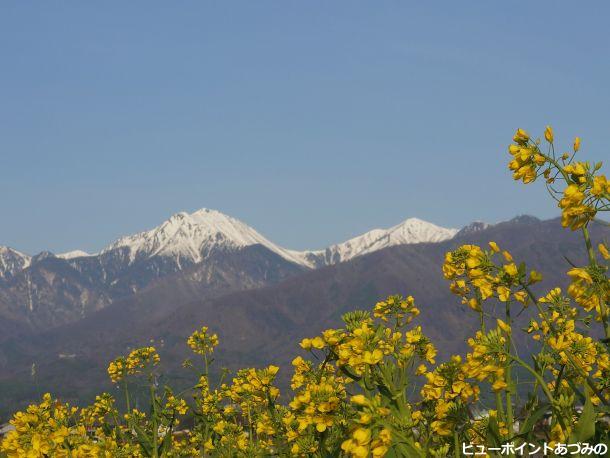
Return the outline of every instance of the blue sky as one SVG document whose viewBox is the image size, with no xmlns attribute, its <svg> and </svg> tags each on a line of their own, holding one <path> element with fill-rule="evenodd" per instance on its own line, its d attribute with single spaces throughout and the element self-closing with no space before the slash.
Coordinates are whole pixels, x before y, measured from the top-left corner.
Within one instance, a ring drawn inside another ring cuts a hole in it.
<svg viewBox="0 0 610 458">
<path fill-rule="evenodd" d="M 458 227 L 474 220 L 499 221 L 524 212 L 546 218 L 558 212 L 540 186 L 525 187 L 513 182 L 506 168 L 506 147 L 516 126 L 540 133 L 547 122 L 554 126 L 558 141 L 570 146 L 574 134 L 583 137 L 582 152 L 595 160 L 608 158 L 610 107 L 610 31 L 607 25 L 610 9 L 606 2 L 435 2 L 279 1 L 188 2 L 1 2 L 0 11 L 0 243 L 33 253 L 40 250 L 99 249 L 118 236 L 155 226 L 175 211 L 215 208 L 244 220 L 275 242 L 293 248 L 319 248 L 376 227 L 387 227 L 413 215 L 441 225 Z"/>
</svg>

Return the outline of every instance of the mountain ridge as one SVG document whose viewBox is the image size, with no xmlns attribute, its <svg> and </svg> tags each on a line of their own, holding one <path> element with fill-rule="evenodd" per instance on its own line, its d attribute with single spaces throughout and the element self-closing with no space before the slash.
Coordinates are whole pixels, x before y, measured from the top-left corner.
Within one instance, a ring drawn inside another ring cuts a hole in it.
<svg viewBox="0 0 610 458">
<path fill-rule="evenodd" d="M 6 279 L 12 277 L 18 272 L 30 266 L 33 257 L 12 248 L 5 246 L 0 246 L 0 279 Z"/>
<path fill-rule="evenodd" d="M 89 315 L 153 286 L 163 279 L 179 275 L 186 289 L 204 297 L 214 296 L 229 291 L 254 288 L 269 285 L 305 270 L 311 270 L 348 261 L 362 255 L 396 245 L 435 242 L 452 238 L 458 230 L 445 228 L 414 218 L 410 218 L 388 229 L 376 229 L 322 250 L 301 251 L 289 250 L 274 243 L 243 222 L 218 211 L 204 208 L 191 213 L 181 212 L 175 214 L 154 228 L 119 238 L 97 253 L 91 254 L 78 250 L 57 254 L 46 251 L 31 256 L 10 248 L 0 249 L 0 319 L 16 321 L 35 332 L 78 321 Z"/>
<path fill-rule="evenodd" d="M 407 244 L 438 242 L 453 238 L 459 231 L 455 229 L 441 227 L 414 217 L 407 219 L 400 223 L 387 229 L 374 229 L 341 243 L 332 245 L 324 250 L 305 252 L 312 256 L 323 256 L 325 266 L 340 262 L 344 262 L 359 256 L 366 254 L 391 246 Z"/>
<path fill-rule="evenodd" d="M 443 241 L 456 235 L 458 229 L 446 228 L 412 217 L 386 229 L 376 228 L 342 242 L 317 250 L 293 250 L 279 246 L 242 221 L 213 209 L 203 208 L 191 213 L 179 212 L 171 216 L 159 225 L 151 229 L 120 237 L 95 254 L 78 249 L 55 255 L 47 251 L 43 252 L 45 257 L 51 255 L 69 261 L 85 258 L 99 257 L 115 251 L 123 251 L 129 265 L 139 259 L 157 256 L 172 257 L 179 261 L 183 259 L 193 263 L 202 262 L 212 249 L 234 249 L 259 244 L 278 254 L 289 261 L 310 268 L 342 262 L 387 246 L 402 244 Z M 27 268 L 38 255 L 31 256 L 9 247 L 0 246 L 0 277 L 9 269 L 14 276 L 15 270 Z M 13 256 L 11 262 L 3 258 L 3 250 Z"/>
</svg>

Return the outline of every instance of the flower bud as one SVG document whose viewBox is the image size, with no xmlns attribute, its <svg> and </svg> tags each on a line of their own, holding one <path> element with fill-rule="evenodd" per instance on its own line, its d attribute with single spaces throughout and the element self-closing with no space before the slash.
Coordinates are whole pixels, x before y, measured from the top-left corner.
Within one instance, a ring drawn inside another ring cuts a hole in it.
<svg viewBox="0 0 610 458">
<path fill-rule="evenodd" d="M 553 131 L 551 126 L 546 126 L 545 132 L 544 134 L 545 138 L 549 143 L 553 143 L 554 136 L 553 135 Z"/>
<path fill-rule="evenodd" d="M 573 146 L 574 152 L 577 152 L 580 148 L 580 144 L 581 142 L 580 137 L 576 137 L 574 140 L 574 142 Z"/>
</svg>

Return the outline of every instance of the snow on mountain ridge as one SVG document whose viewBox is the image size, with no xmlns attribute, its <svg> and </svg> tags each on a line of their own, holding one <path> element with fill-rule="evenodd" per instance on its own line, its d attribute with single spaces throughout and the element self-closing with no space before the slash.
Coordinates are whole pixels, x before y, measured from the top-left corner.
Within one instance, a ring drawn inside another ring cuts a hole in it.
<svg viewBox="0 0 610 458">
<path fill-rule="evenodd" d="M 218 211 L 204 208 L 191 214 L 184 212 L 177 213 L 156 228 L 121 238 L 103 250 L 100 254 L 123 248 L 128 250 L 131 263 L 138 257 L 149 257 L 157 255 L 183 257 L 197 263 L 203 260 L 210 250 L 217 249 L 234 249 L 259 244 L 264 246 L 288 260 L 301 264 L 300 258 L 289 251 L 274 244 L 245 223 Z"/>
<path fill-rule="evenodd" d="M 62 253 L 56 255 L 57 258 L 68 260 L 80 257 L 86 257 L 95 256 L 95 254 L 90 254 L 82 250 L 74 250 Z"/>
<path fill-rule="evenodd" d="M 204 208 L 191 214 L 184 212 L 177 213 L 156 228 L 121 238 L 104 249 L 101 254 L 121 249 L 127 249 L 130 263 L 136 259 L 157 256 L 168 256 L 188 259 L 195 263 L 201 262 L 212 249 L 234 249 L 259 244 L 292 262 L 311 268 L 346 261 L 355 257 L 394 245 L 443 241 L 450 238 L 457 233 L 456 229 L 443 228 L 416 218 L 410 218 L 388 229 L 375 229 L 342 243 L 334 245 L 322 250 L 295 251 L 286 249 L 275 244 L 241 221 L 218 211 Z"/>
<path fill-rule="evenodd" d="M 438 242 L 452 238 L 459 231 L 456 229 L 444 228 L 416 218 L 410 218 L 388 229 L 374 229 L 341 243 L 333 245 L 324 250 L 311 252 L 310 256 L 324 257 L 324 264 L 333 264 L 346 261 L 358 256 L 373 252 L 387 247 L 404 244 L 411 244 L 433 242 Z"/>
<path fill-rule="evenodd" d="M 0 278 L 6 278 L 28 267 L 31 263 L 32 258 L 28 255 L 20 252 L 9 247 L 4 246 L 0 246 Z"/>
<path fill-rule="evenodd" d="M 344 242 L 329 246 L 325 249 L 299 251 L 286 249 L 270 241 L 251 227 L 239 220 L 215 210 L 203 208 L 192 213 L 180 212 L 175 214 L 155 228 L 120 238 L 95 255 L 79 250 L 70 251 L 56 256 L 72 262 L 80 258 L 114 253 L 129 264 L 139 259 L 147 259 L 155 256 L 175 258 L 179 266 L 181 260 L 187 260 L 193 263 L 201 263 L 213 250 L 233 250 L 254 245 L 261 245 L 289 261 L 310 268 L 314 268 L 346 261 L 365 254 L 394 245 L 433 242 L 438 242 L 454 237 L 458 230 L 440 227 L 416 218 L 410 218 L 388 229 L 374 229 Z M 32 257 L 9 248 L 0 246 L 0 278 L 4 278 L 28 267 L 33 261 Z"/>
</svg>

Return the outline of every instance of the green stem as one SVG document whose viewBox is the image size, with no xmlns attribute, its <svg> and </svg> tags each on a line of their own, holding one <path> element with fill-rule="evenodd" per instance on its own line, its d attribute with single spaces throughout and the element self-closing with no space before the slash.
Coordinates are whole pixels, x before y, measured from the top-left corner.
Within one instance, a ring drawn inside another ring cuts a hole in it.
<svg viewBox="0 0 610 458">
<path fill-rule="evenodd" d="M 539 382 L 542 389 L 550 403 L 554 406 L 554 397 L 548 388 L 546 383 L 540 374 L 539 374 L 530 366 L 517 356 L 509 354 L 506 355 L 511 359 L 519 364 L 534 376 Z"/>
<path fill-rule="evenodd" d="M 506 396 L 506 414 L 507 426 L 509 433 L 509 437 L 511 437 L 513 433 L 513 424 L 514 420 L 513 416 L 512 393 L 511 394 L 512 387 L 511 366 L 511 362 L 509 362 L 506 368 L 506 381 L 507 385 Z M 510 303 L 508 300 L 506 303 L 506 308 L 505 312 L 508 326 L 512 326 L 511 316 L 510 311 Z M 506 344 L 506 352 L 510 355 L 511 351 L 511 347 L 512 341 L 511 336 L 512 335 L 508 334 Z"/>
<path fill-rule="evenodd" d="M 508 357 L 512 359 L 518 363 L 527 370 L 535 377 L 540 381 L 540 385 L 548 399 L 552 409 L 554 413 L 554 417 L 560 425 L 565 432 L 567 429 L 565 422 L 561 414 L 557 409 L 553 394 L 549 390 L 547 385 L 542 377 L 530 366 L 518 357 L 509 354 Z"/>
<path fill-rule="evenodd" d="M 123 382 L 124 393 L 126 402 L 126 406 L 128 417 L 128 425 L 131 429 L 132 422 L 131 411 L 131 406 L 129 393 L 127 381 L 125 379 Z"/>
<path fill-rule="evenodd" d="M 564 371 L 566 366 L 564 365 L 566 364 L 562 364 L 556 380 L 555 383 L 554 395 L 557 395 L 559 391 L 560 386 L 562 381 Z"/>
<path fill-rule="evenodd" d="M 506 420 L 505 419 L 502 396 L 500 391 L 496 391 L 495 393 L 496 403 L 497 416 L 498 420 L 503 422 Z"/>
<path fill-rule="evenodd" d="M 157 458 L 158 456 L 158 425 L 157 420 L 156 397 L 155 390 L 153 381 L 151 379 L 150 386 L 150 393 L 152 408 L 152 439 L 153 443 L 152 448 L 152 457 Z"/>
<path fill-rule="evenodd" d="M 584 239 L 590 263 L 593 265 L 597 265 L 597 262 L 594 250 L 593 249 L 588 227 L 584 226 L 582 229 Z"/>
<path fill-rule="evenodd" d="M 478 290 L 476 290 L 476 299 L 479 305 L 480 309 L 479 316 L 480 314 L 480 325 L 482 333 L 484 334 L 486 333 L 486 329 L 483 310 L 482 306 L 483 304 L 482 296 Z"/>
<path fill-rule="evenodd" d="M 592 244 L 589 232 L 588 227 L 584 226 L 582 229 L 590 265 L 595 268 L 598 265 L 595 253 Z M 610 325 L 608 321 L 608 312 L 606 304 L 604 299 L 600 297 L 600 313 L 604 329 L 605 337 L 606 339 L 610 338 Z"/>
</svg>

